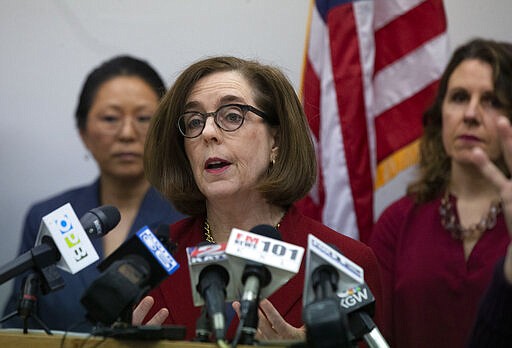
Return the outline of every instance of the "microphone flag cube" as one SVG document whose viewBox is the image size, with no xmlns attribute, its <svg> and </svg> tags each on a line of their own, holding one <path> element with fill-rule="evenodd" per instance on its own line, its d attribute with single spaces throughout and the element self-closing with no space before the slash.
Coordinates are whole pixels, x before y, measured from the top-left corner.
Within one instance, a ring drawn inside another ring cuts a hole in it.
<svg viewBox="0 0 512 348">
<path fill-rule="evenodd" d="M 359 286 L 364 283 L 364 269 L 327 244 L 316 237 L 312 234 L 308 234 L 308 247 L 306 259 L 305 279 L 303 297 L 303 305 L 305 306 L 315 300 L 314 291 L 310 280 L 315 269 L 322 265 L 332 265 L 337 271 L 339 276 L 338 283 L 338 296 L 343 295 L 345 290 L 351 288 Z"/>
<path fill-rule="evenodd" d="M 83 228 L 70 203 L 68 203 L 43 217 L 41 223 L 36 241 L 36 245 L 40 245 L 43 241 L 43 237 L 47 236 L 52 239 L 60 253 L 61 257 L 57 264 L 58 267 L 72 274 L 74 274 L 100 259 L 88 236 Z"/>
<path fill-rule="evenodd" d="M 299 271 L 304 252 L 304 248 L 283 241 L 235 228 L 233 228 L 227 243 L 226 252 L 229 256 L 231 266 L 233 273 L 241 275 L 247 262 L 252 262 L 259 263 L 267 267 L 272 275 L 272 279 L 268 285 L 261 289 L 261 299 L 269 296 L 282 286 Z M 244 288 L 240 288 L 240 293 L 243 289 Z"/>
</svg>

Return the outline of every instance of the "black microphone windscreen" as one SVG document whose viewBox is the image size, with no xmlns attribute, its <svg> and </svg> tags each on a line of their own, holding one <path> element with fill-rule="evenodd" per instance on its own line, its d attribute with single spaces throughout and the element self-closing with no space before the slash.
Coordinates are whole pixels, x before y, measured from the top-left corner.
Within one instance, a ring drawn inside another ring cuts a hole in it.
<svg viewBox="0 0 512 348">
<path fill-rule="evenodd" d="M 116 227 L 120 220 L 121 216 L 119 210 L 115 206 L 109 205 L 104 205 L 99 207 L 91 209 L 80 218 L 80 222 L 86 232 L 90 238 L 97 238 L 101 237 L 105 235 L 115 227 Z"/>
<path fill-rule="evenodd" d="M 149 290 L 147 286 L 143 286 L 150 277 L 151 269 L 149 263 L 143 258 L 136 255 L 131 255 L 127 258 L 122 260 L 116 260 L 101 276 L 97 278 L 85 292 L 81 299 L 81 303 L 87 310 L 87 318 L 94 323 L 102 323 L 106 325 L 111 325 L 120 318 L 131 313 L 131 305 L 139 301 L 141 295 Z"/>
<path fill-rule="evenodd" d="M 143 295 L 156 286 L 168 276 L 178 269 L 179 265 L 146 225 L 128 239 L 97 266 L 98 270 L 102 273 L 85 292 L 81 299 L 82 304 L 87 308 L 89 319 L 109 325 L 118 317 L 127 324 L 131 322 L 132 305 L 138 302 Z M 105 292 L 103 296 L 101 291 Z"/>
<path fill-rule="evenodd" d="M 105 259 L 98 264 L 97 268 L 102 272 L 103 272 L 113 263 L 118 260 L 124 259 L 130 255 L 138 255 L 144 258 L 149 264 L 151 270 L 151 274 L 148 283 L 151 289 L 154 287 L 169 275 L 167 269 L 162 266 L 161 262 L 157 256 L 153 255 L 151 251 L 149 251 L 147 245 L 146 246 L 136 234 L 128 239 L 119 247 Z"/>
<path fill-rule="evenodd" d="M 259 224 L 261 225 L 254 226 L 250 231 L 250 232 L 263 236 L 271 238 L 278 240 L 282 240 L 282 238 L 280 232 L 274 227 L 270 225 L 264 224 Z"/>
<path fill-rule="evenodd" d="M 174 254 L 177 248 L 177 244 L 173 242 L 170 236 L 170 225 L 168 224 L 159 224 L 155 232 L 155 235 L 157 238 L 171 254 Z"/>
</svg>

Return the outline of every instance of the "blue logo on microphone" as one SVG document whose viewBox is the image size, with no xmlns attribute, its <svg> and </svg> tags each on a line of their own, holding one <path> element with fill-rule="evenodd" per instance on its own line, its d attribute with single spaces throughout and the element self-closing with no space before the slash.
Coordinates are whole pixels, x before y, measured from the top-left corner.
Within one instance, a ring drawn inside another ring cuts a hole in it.
<svg viewBox="0 0 512 348">
<path fill-rule="evenodd" d="M 73 229 L 73 226 L 67 214 L 64 214 L 60 220 L 55 220 L 55 223 L 58 227 L 61 233 L 61 234 L 65 234 L 69 232 Z"/>
<path fill-rule="evenodd" d="M 169 275 L 173 273 L 179 268 L 179 265 L 172 256 L 157 238 L 150 230 L 146 225 L 141 229 L 136 234 L 140 240 L 145 246 L 148 250 L 162 266 L 166 271 Z"/>
</svg>

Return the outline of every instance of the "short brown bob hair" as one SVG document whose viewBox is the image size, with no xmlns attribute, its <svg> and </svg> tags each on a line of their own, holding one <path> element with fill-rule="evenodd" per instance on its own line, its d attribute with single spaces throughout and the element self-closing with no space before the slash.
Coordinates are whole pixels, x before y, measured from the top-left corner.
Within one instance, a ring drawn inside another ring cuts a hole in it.
<svg viewBox="0 0 512 348">
<path fill-rule="evenodd" d="M 279 151 L 275 164 L 269 166 L 266 176 L 261 180 L 256 188 L 270 204 L 278 205 L 286 209 L 289 205 L 303 197 L 308 193 L 316 179 L 316 157 L 306 117 L 299 99 L 287 77 L 277 68 L 254 61 L 227 56 L 207 58 L 194 63 L 183 71 L 163 98 L 154 116 L 146 138 L 144 157 L 145 172 L 149 182 L 161 192 L 182 213 L 193 216 L 206 214 L 206 199 L 196 185 L 190 164 L 184 149 L 184 139 L 178 128 L 178 118 L 183 112 L 188 97 L 195 84 L 202 78 L 216 72 L 236 71 L 242 75 L 253 89 L 256 107 L 264 112 L 276 127 Z"/>
</svg>

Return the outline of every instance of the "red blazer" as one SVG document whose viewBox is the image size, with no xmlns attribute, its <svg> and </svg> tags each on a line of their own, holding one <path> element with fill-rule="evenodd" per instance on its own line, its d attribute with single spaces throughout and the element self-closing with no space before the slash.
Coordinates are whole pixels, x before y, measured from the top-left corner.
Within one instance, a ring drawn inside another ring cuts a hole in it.
<svg viewBox="0 0 512 348">
<path fill-rule="evenodd" d="M 170 315 L 165 324 L 180 325 L 185 325 L 187 329 L 186 339 L 192 339 L 195 335 L 195 326 L 201 307 L 194 307 L 193 303 L 190 277 L 187 264 L 186 247 L 195 246 L 203 241 L 203 228 L 204 218 L 195 218 L 191 217 L 180 221 L 172 225 L 170 234 L 173 241 L 178 244 L 174 257 L 181 267 L 149 294 L 155 298 L 155 304 L 146 319 L 150 318 L 161 308 L 165 307 L 169 309 Z M 312 219 L 301 214 L 293 205 L 286 214 L 281 223 L 279 229 L 283 241 L 307 248 L 307 235 L 311 233 L 326 243 L 332 243 L 338 247 L 341 253 L 364 269 L 366 282 L 370 288 L 376 299 L 376 314 L 375 321 L 379 327 L 381 312 L 381 289 L 380 276 L 376 258 L 371 249 L 364 244 L 358 241 L 345 236 Z M 304 285 L 305 257 L 298 273 L 283 286 L 268 298 L 286 321 L 293 326 L 298 327 L 303 326 L 302 315 L 302 294 Z M 227 338 L 232 340 L 238 323 L 236 315 L 228 329 Z"/>
</svg>

